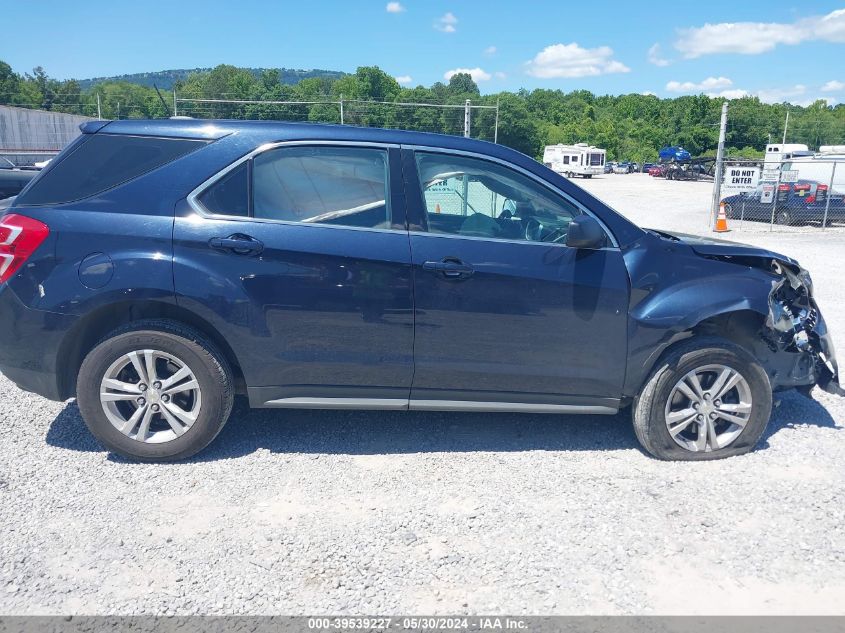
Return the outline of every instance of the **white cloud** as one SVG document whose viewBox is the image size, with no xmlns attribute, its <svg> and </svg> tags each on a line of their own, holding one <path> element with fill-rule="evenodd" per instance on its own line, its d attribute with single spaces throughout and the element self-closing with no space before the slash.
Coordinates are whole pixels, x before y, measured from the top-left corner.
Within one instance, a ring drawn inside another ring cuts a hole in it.
<svg viewBox="0 0 845 633">
<path fill-rule="evenodd" d="M 736 99 L 751 96 L 755 96 L 765 103 L 776 103 L 789 102 L 796 105 L 807 105 L 816 101 L 807 97 L 807 88 L 803 83 L 783 88 L 765 88 L 754 91 L 733 87 L 733 81 L 726 77 L 720 76 L 718 77 L 709 77 L 699 83 L 689 81 L 683 82 L 671 81 L 666 84 L 665 89 L 669 92 L 692 94 L 698 94 L 702 93 L 711 98 Z"/>
<path fill-rule="evenodd" d="M 630 68 L 618 61 L 612 59 L 613 51 L 610 47 L 602 46 L 592 49 L 585 49 L 574 42 L 569 44 L 556 44 L 548 46 L 541 51 L 530 61 L 526 63 L 526 71 L 529 75 L 539 78 L 574 78 L 614 73 L 630 72 Z"/>
<path fill-rule="evenodd" d="M 836 104 L 836 99 L 831 97 L 823 97 L 819 96 L 814 98 L 809 98 L 801 100 L 797 100 L 792 102 L 794 105 L 798 105 L 803 107 L 807 107 L 813 104 L 818 100 L 824 101 L 827 106 L 832 106 Z"/>
<path fill-rule="evenodd" d="M 669 65 L 671 63 L 669 61 L 661 56 L 661 48 L 659 43 L 656 43 L 648 49 L 647 58 L 650 63 L 660 67 L 664 67 Z"/>
<path fill-rule="evenodd" d="M 386 8 L 387 13 L 400 13 L 405 11 L 405 7 L 401 3 L 397 1 L 392 1 L 387 3 Z"/>
<path fill-rule="evenodd" d="M 670 92 L 693 93 L 712 91 L 730 87 L 734 83 L 728 78 L 720 76 L 721 77 L 709 77 L 699 83 L 695 83 L 690 81 L 683 82 L 673 81 L 669 81 L 666 85 L 665 89 Z"/>
<path fill-rule="evenodd" d="M 462 73 L 469 74 L 476 83 L 490 80 L 492 75 L 480 68 L 476 67 L 471 69 L 467 68 L 458 68 L 447 71 L 444 75 L 444 80 L 449 81 L 456 74 Z"/>
<path fill-rule="evenodd" d="M 404 85 L 408 85 L 412 83 L 413 81 L 412 77 L 408 75 L 403 75 L 399 76 L 394 77 L 398 83 Z"/>
<path fill-rule="evenodd" d="M 770 51 L 779 45 L 794 45 L 806 41 L 845 42 L 845 9 L 840 9 L 823 16 L 812 16 L 790 23 L 762 22 L 749 22 L 706 24 L 700 27 L 695 27 L 678 30 L 678 38 L 673 46 L 687 58 L 696 58 L 708 54 L 723 53 L 756 54 Z"/>
<path fill-rule="evenodd" d="M 825 92 L 829 92 L 840 91 L 845 89 L 845 83 L 837 80 L 832 80 L 827 82 L 821 87 L 821 91 Z"/>
<path fill-rule="evenodd" d="M 750 96 L 746 90 L 740 89 L 728 89 L 718 92 L 714 92 L 706 93 L 708 97 L 715 98 L 719 98 L 731 100 L 732 99 L 739 99 L 745 97 Z"/>
<path fill-rule="evenodd" d="M 785 88 L 761 89 L 754 93 L 762 102 L 771 104 L 776 103 L 789 102 L 798 105 L 805 103 L 812 103 L 814 99 L 807 100 L 806 98 L 800 101 L 796 99 L 802 97 L 808 92 L 806 86 L 802 84 L 797 84 L 791 87 Z"/>
<path fill-rule="evenodd" d="M 507 74 L 503 72 L 499 71 L 498 71 L 494 73 L 495 78 L 501 80 L 503 80 L 507 78 Z"/>
<path fill-rule="evenodd" d="M 497 47 L 491 45 L 484 49 L 483 53 L 488 56 L 492 56 L 496 54 L 497 52 Z"/>
<path fill-rule="evenodd" d="M 458 20 L 454 14 L 450 12 L 448 12 L 437 19 L 433 25 L 436 30 L 447 33 L 453 33 L 457 31 L 456 27 Z"/>
<path fill-rule="evenodd" d="M 806 107 L 821 99 L 829 105 L 833 105 L 837 102 L 837 98 L 813 95 L 804 84 L 796 84 L 792 86 L 751 90 L 731 87 L 732 81 L 724 77 L 711 77 L 697 84 L 692 82 L 669 82 L 666 86 L 667 91 L 683 93 L 704 93 L 707 97 L 732 100 L 747 97 L 756 97 L 765 103 L 772 104 L 787 102 L 796 105 Z M 828 84 L 822 87 L 823 91 Z"/>
</svg>

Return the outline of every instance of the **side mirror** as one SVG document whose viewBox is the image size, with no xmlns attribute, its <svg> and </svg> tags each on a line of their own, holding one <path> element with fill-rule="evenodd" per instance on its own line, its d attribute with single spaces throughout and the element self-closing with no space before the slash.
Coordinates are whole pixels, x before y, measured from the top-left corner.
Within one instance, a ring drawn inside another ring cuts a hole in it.
<svg viewBox="0 0 845 633">
<path fill-rule="evenodd" d="M 573 219 L 569 226 L 566 242 L 567 246 L 580 249 L 596 249 L 600 248 L 604 245 L 605 235 L 604 231 L 596 219 L 588 215 L 582 215 Z"/>
</svg>

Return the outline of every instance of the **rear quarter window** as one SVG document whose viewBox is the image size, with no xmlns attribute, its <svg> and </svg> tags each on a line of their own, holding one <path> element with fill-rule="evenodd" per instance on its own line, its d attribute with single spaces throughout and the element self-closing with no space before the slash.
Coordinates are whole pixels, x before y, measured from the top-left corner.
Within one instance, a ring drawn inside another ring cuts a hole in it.
<svg viewBox="0 0 845 633">
<path fill-rule="evenodd" d="M 77 201 L 105 191 L 127 182 L 204 146 L 208 141 L 203 140 L 100 134 L 93 134 L 74 146 L 69 153 L 38 178 L 17 198 L 17 205 L 49 205 Z"/>
</svg>

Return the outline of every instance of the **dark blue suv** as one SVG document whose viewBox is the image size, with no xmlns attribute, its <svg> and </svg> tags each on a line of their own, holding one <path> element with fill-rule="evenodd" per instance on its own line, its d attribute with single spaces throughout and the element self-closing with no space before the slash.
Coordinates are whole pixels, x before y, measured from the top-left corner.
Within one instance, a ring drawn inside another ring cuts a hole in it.
<svg viewBox="0 0 845 633">
<path fill-rule="evenodd" d="M 252 407 L 390 409 L 611 414 L 630 404 L 636 434 L 648 452 L 664 459 L 707 459 L 747 452 L 757 443 L 770 417 L 773 390 L 819 386 L 840 394 L 834 350 L 813 296 L 811 276 L 788 257 L 750 247 L 640 229 L 598 200 L 535 161 L 502 146 L 449 136 L 339 126 L 252 122 L 174 120 L 93 122 L 19 195 L 0 221 L 0 370 L 22 388 L 59 401 L 75 396 L 89 429 L 109 450 L 141 460 L 171 460 L 189 457 L 210 443 L 225 425 L 236 394 L 246 395 Z"/>
</svg>

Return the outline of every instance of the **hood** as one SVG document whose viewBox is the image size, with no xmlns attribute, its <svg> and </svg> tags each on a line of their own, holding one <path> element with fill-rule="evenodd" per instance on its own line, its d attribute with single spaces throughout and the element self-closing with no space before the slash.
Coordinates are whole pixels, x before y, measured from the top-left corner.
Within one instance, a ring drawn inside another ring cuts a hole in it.
<svg viewBox="0 0 845 633">
<path fill-rule="evenodd" d="M 704 256 L 729 257 L 743 258 L 748 257 L 756 257 L 768 259 L 774 259 L 791 264 L 797 267 L 799 266 L 797 261 L 780 253 L 759 247 L 725 240 L 677 232 L 659 231 L 651 229 L 655 232 L 670 239 L 679 241 L 687 245 L 697 253 Z"/>
</svg>

